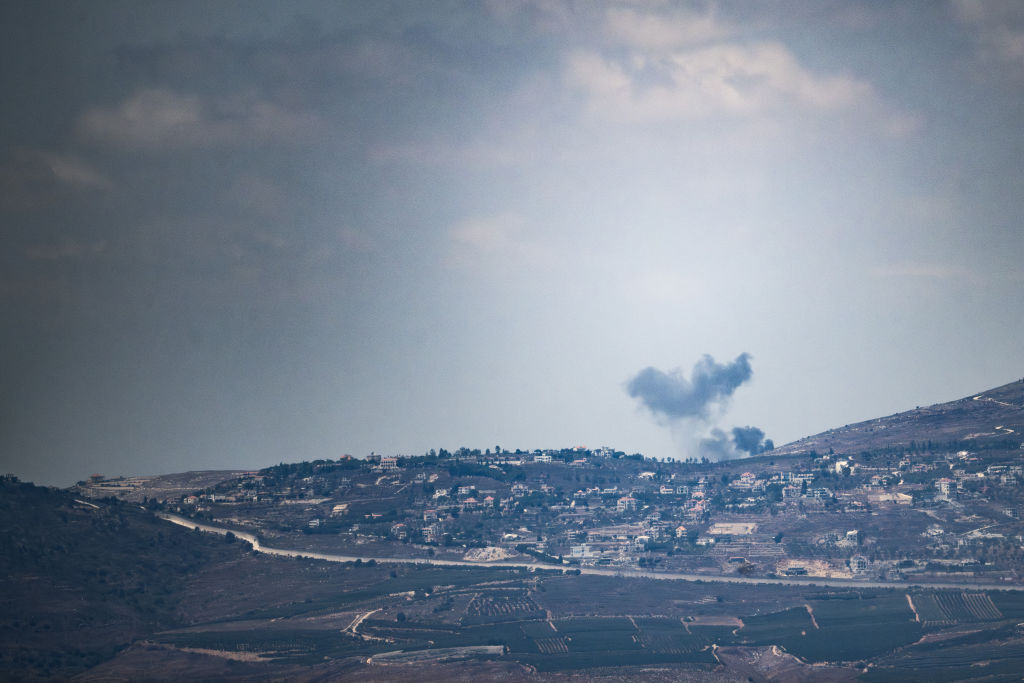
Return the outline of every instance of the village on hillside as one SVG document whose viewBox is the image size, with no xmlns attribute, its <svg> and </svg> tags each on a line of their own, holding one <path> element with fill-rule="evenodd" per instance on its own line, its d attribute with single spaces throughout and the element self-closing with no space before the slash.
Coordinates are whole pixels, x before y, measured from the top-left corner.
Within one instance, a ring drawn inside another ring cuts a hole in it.
<svg viewBox="0 0 1024 683">
<path fill-rule="evenodd" d="M 509 451 L 499 448 L 431 451 L 421 456 L 378 456 L 283 464 L 257 471 L 192 473 L 162 477 L 107 478 L 97 475 L 79 485 L 80 494 L 97 498 L 116 496 L 204 522 L 255 534 L 263 543 L 283 548 L 378 557 L 450 559 L 485 563 L 518 559 L 564 567 L 599 567 L 755 577 L 798 577 L 903 582 L 1020 582 L 1024 557 L 1024 455 L 1016 441 L 977 443 L 920 443 L 843 455 L 834 453 L 772 454 L 724 462 L 659 460 L 606 448 Z"/>
</svg>

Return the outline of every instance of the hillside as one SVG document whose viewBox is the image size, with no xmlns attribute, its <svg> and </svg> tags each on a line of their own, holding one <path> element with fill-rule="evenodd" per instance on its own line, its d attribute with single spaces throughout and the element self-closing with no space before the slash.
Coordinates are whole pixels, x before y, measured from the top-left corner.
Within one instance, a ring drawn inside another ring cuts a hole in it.
<svg viewBox="0 0 1024 683">
<path fill-rule="evenodd" d="M 879 449 L 908 447 L 912 444 L 930 443 L 944 447 L 951 444 L 961 444 L 975 448 L 997 447 L 1006 448 L 1018 447 L 1024 440 L 1024 379 L 952 401 L 906 411 L 829 430 L 776 448 L 774 455 L 816 452 L 827 453 L 831 450 L 837 453 L 852 454 Z"/>
<path fill-rule="evenodd" d="M 82 501 L 69 492 L 22 483 L 9 476 L 0 479 L 0 678 L 67 678 L 113 656 L 122 647 L 157 630 L 181 624 L 178 604 L 189 581 L 205 568 L 246 556 L 244 547 L 166 524 L 145 509 L 113 499 Z"/>
</svg>

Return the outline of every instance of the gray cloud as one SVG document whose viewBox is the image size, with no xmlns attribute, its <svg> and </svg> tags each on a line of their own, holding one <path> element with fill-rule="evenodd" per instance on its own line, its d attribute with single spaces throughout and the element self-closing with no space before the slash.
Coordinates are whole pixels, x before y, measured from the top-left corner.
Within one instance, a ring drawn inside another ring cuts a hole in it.
<svg viewBox="0 0 1024 683">
<path fill-rule="evenodd" d="M 706 419 L 713 407 L 724 405 L 735 390 L 752 376 L 749 353 L 741 353 L 731 364 L 717 364 L 710 355 L 705 355 L 695 365 L 688 380 L 678 368 L 667 373 L 650 366 L 643 369 L 627 383 L 627 391 L 631 397 L 639 399 L 655 416 L 673 420 L 688 418 Z"/>
<path fill-rule="evenodd" d="M 113 108 L 95 107 L 86 112 L 78 123 L 78 132 L 83 139 L 122 147 L 151 149 L 172 146 L 206 146 L 251 144 L 255 141 L 309 141 L 322 134 L 326 127 L 317 115 L 306 112 L 289 111 L 277 104 L 249 94 L 222 98 L 211 103 L 196 95 L 151 88 L 136 92 Z"/>
<path fill-rule="evenodd" d="M 81 158 L 70 154 L 60 154 L 34 149 L 17 149 L 0 161 L 0 209 L 10 209 L 23 210 L 49 206 L 72 199 L 81 194 L 112 189 L 112 183 L 100 170 Z"/>
</svg>

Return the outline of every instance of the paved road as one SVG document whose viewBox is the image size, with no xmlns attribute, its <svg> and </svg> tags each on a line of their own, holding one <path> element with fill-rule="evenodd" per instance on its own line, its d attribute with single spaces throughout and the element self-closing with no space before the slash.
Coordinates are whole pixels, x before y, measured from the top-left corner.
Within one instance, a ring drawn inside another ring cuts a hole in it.
<svg viewBox="0 0 1024 683">
<path fill-rule="evenodd" d="M 931 589 L 976 590 L 1024 590 L 1024 586 L 1011 584 L 976 582 L 937 583 L 931 582 L 908 582 L 902 583 L 865 580 L 852 580 L 812 577 L 803 579 L 791 578 L 748 577 L 729 575 L 708 575 L 688 573 L 664 572 L 616 568 L 578 567 L 580 573 L 590 575 L 716 583 L 846 588 L 906 588 L 917 587 Z M 189 528 L 196 528 L 206 532 L 221 534 L 233 533 L 236 537 L 250 543 L 257 552 L 284 557 L 303 557 L 334 562 L 374 561 L 385 563 L 418 564 L 441 566 L 524 568 L 531 570 L 560 570 L 565 568 L 540 563 L 509 561 L 478 562 L 424 558 L 363 557 L 274 548 L 262 545 L 253 534 L 204 524 L 172 514 L 157 513 L 164 520 Z"/>
</svg>

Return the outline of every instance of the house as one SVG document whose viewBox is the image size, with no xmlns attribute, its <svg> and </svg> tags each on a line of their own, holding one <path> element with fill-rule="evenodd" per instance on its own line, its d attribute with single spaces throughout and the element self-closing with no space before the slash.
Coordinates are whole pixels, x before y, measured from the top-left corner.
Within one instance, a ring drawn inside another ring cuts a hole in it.
<svg viewBox="0 0 1024 683">
<path fill-rule="evenodd" d="M 741 474 L 739 478 L 730 483 L 730 487 L 744 489 L 749 489 L 753 488 L 756 482 L 756 475 L 753 473 L 748 471 Z"/>
<path fill-rule="evenodd" d="M 636 511 L 637 499 L 631 496 L 625 496 L 618 499 L 616 508 L 618 512 Z"/>
<path fill-rule="evenodd" d="M 591 550 L 587 543 L 570 545 L 570 556 L 573 558 L 583 558 L 591 556 Z"/>
<path fill-rule="evenodd" d="M 441 541 L 443 535 L 443 531 L 440 524 L 434 523 L 423 528 L 423 535 L 425 543 L 437 543 Z"/>
</svg>

